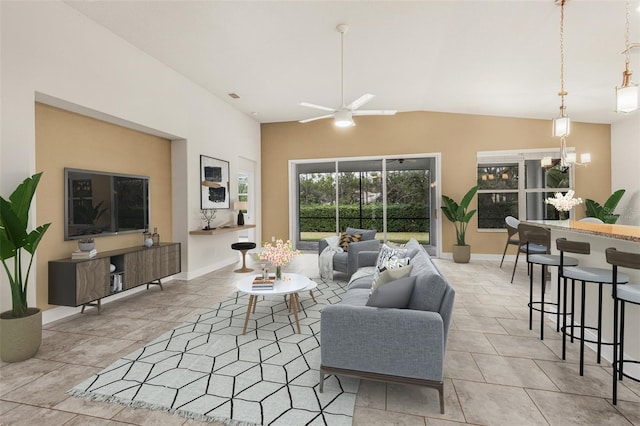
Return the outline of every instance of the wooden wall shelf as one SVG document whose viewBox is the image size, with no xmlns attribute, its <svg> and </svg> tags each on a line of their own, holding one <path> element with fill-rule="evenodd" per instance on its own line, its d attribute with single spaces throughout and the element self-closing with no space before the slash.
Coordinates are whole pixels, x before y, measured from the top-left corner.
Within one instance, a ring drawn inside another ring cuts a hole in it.
<svg viewBox="0 0 640 426">
<path fill-rule="evenodd" d="M 239 231 L 241 230 L 254 228 L 257 226 L 254 224 L 246 224 L 248 225 L 235 226 L 223 227 L 207 230 L 196 230 L 188 232 L 191 235 L 212 235 L 221 234 Z"/>
</svg>

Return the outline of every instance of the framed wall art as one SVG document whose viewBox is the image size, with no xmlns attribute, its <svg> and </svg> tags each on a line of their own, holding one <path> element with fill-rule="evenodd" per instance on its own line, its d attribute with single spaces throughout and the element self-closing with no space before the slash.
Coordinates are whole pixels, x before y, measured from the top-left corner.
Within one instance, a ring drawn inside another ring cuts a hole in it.
<svg viewBox="0 0 640 426">
<path fill-rule="evenodd" d="M 230 209 L 229 184 L 229 162 L 203 155 L 200 155 L 200 177 L 201 199 L 201 209 Z"/>
</svg>

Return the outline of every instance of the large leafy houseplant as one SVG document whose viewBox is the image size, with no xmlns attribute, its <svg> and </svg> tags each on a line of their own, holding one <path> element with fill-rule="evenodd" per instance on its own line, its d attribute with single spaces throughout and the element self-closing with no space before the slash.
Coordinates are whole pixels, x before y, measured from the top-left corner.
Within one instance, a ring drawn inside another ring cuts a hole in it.
<svg viewBox="0 0 640 426">
<path fill-rule="evenodd" d="M 27 316 L 27 288 L 33 260 L 38 246 L 50 224 L 41 225 L 28 232 L 29 211 L 33 197 L 42 173 L 38 173 L 26 179 L 13 191 L 8 200 L 0 196 L 0 258 L 9 280 L 12 297 L 12 317 L 17 318 Z M 26 271 L 23 264 L 23 250 L 30 255 Z"/>
<path fill-rule="evenodd" d="M 478 189 L 478 186 L 474 186 L 467 192 L 459 204 L 449 197 L 445 195 L 442 195 L 442 199 L 443 203 L 442 210 L 447 219 L 454 224 L 456 231 L 456 245 L 462 246 L 466 245 L 465 239 L 467 227 L 469 222 L 475 213 L 476 209 L 468 211 L 469 206 Z"/>
<path fill-rule="evenodd" d="M 619 214 L 614 214 L 615 209 L 625 192 L 623 188 L 612 193 L 603 205 L 601 205 L 595 201 L 590 199 L 585 199 L 586 215 L 588 217 L 594 217 L 599 219 L 608 224 L 615 224 L 620 216 Z"/>
</svg>

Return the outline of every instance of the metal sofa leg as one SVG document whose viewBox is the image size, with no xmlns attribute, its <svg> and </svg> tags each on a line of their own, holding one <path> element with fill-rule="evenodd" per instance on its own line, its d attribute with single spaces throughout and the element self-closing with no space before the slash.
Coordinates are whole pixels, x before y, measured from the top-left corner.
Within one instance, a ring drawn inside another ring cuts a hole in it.
<svg viewBox="0 0 640 426">
<path fill-rule="evenodd" d="M 325 373 L 324 372 L 321 368 L 319 371 L 320 376 L 319 385 L 319 392 L 322 393 L 323 391 L 323 385 Z"/>
<path fill-rule="evenodd" d="M 440 384 L 438 388 L 439 398 L 440 404 L 440 408 L 441 414 L 444 414 L 445 412 L 444 390 L 444 385 L 442 384 Z"/>
</svg>

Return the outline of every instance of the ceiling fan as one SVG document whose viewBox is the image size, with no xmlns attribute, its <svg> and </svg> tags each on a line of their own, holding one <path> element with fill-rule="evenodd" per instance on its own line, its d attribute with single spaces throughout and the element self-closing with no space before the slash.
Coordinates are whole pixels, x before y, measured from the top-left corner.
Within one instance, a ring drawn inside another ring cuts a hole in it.
<svg viewBox="0 0 640 426">
<path fill-rule="evenodd" d="M 327 118 L 334 117 L 336 126 L 341 127 L 348 127 L 356 125 L 351 116 L 368 115 L 395 115 L 397 110 L 357 110 L 361 107 L 373 99 L 376 96 L 372 94 L 365 94 L 360 97 L 349 104 L 345 106 L 344 97 L 344 35 L 348 30 L 348 25 L 344 24 L 339 24 L 336 28 L 340 34 L 341 40 L 341 106 L 338 108 L 334 108 L 303 102 L 298 105 L 331 112 L 332 113 L 298 121 L 304 123 Z"/>
</svg>

